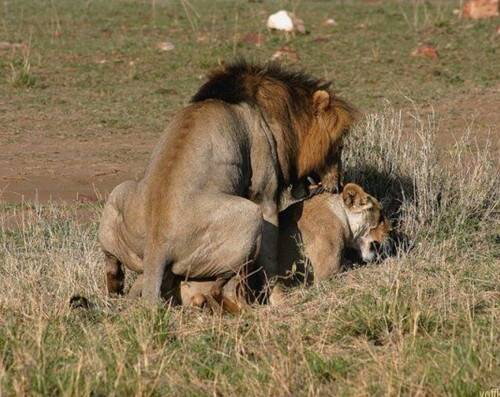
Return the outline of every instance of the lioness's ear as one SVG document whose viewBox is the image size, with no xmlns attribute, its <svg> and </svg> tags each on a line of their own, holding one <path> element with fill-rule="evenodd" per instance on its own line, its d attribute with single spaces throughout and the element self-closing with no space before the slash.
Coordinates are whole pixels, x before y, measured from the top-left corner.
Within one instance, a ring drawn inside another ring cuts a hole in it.
<svg viewBox="0 0 500 397">
<path fill-rule="evenodd" d="M 359 210 L 365 210 L 373 206 L 373 204 L 368 195 L 359 185 L 353 183 L 349 183 L 344 186 L 342 193 L 342 198 L 345 204 L 349 208 Z"/>
<path fill-rule="evenodd" d="M 319 113 L 325 110 L 329 107 L 331 100 L 330 94 L 327 91 L 323 90 L 318 90 L 314 92 L 313 97 L 313 104 L 315 113 Z"/>
</svg>

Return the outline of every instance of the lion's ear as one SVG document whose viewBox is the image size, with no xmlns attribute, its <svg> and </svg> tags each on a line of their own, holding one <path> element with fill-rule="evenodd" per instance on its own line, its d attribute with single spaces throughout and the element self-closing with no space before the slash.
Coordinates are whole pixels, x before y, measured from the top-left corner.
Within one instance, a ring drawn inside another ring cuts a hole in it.
<svg viewBox="0 0 500 397">
<path fill-rule="evenodd" d="M 342 198 L 346 206 L 351 209 L 356 210 L 365 210 L 371 208 L 373 204 L 369 196 L 359 185 L 353 183 L 349 183 L 344 186 L 342 193 Z"/>
<path fill-rule="evenodd" d="M 327 109 L 330 105 L 331 99 L 330 95 L 327 91 L 323 90 L 318 90 L 314 92 L 313 97 L 313 104 L 315 112 L 315 113 L 319 113 L 322 112 Z"/>
</svg>

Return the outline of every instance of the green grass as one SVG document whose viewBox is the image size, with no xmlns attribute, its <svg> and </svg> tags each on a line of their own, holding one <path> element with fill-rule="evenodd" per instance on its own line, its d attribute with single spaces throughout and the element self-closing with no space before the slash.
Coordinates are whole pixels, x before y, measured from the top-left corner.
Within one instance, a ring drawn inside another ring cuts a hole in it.
<svg viewBox="0 0 500 397">
<path fill-rule="evenodd" d="M 22 107 L 44 113 L 53 108 L 89 125 L 84 134 L 123 133 L 139 128 L 146 134 L 160 132 L 170 113 L 188 100 L 200 84 L 200 79 L 219 62 L 241 55 L 253 60 L 267 60 L 281 46 L 288 45 L 297 50 L 301 58 L 300 65 L 315 74 L 333 80 L 336 90 L 364 110 L 380 109 L 386 99 L 395 105 L 408 103 L 407 96 L 418 103 L 427 103 L 460 92 L 467 92 L 473 88 L 495 86 L 500 78 L 498 63 L 500 41 L 494 37 L 495 20 L 471 22 L 457 18 L 452 12 L 459 1 L 389 1 L 370 3 L 359 1 L 256 2 L 212 1 L 110 1 L 104 0 L 75 2 L 66 0 L 40 1 L 19 0 L 7 3 L 0 9 L 0 41 L 29 44 L 29 73 L 21 72 L 26 56 L 19 50 L 5 53 L 0 59 L 0 92 L 9 99 L 9 111 Z M 294 9 L 303 18 L 310 33 L 289 38 L 266 30 L 265 21 L 269 13 L 283 7 Z M 435 45 L 441 55 L 437 61 L 412 57 L 411 53 L 421 42 Z M 240 43 L 240 39 L 248 32 L 262 32 L 267 39 L 262 47 Z M 171 52 L 157 51 L 156 44 L 167 39 L 177 47 Z M 334 17 L 339 25 L 328 28 L 320 23 L 327 17 Z M 11 65 L 19 69 L 13 85 Z"/>
<path fill-rule="evenodd" d="M 94 396 L 121 395 L 318 396 L 444 395 L 473 396 L 500 387 L 500 275 L 499 173 L 497 164 L 486 148 L 478 149 L 471 133 L 450 150 L 453 161 L 444 161 L 435 140 L 442 128 L 419 113 L 386 109 L 386 99 L 397 109 L 413 101 L 416 108 L 472 90 L 498 86 L 500 79 L 498 61 L 500 41 L 492 35 L 499 20 L 471 21 L 458 19 L 452 12 L 459 1 L 267 1 L 263 2 L 203 1 L 4 1 L 0 8 L 0 41 L 26 43 L 28 47 L 0 52 L 0 130 L 12 141 L 26 138 L 20 119 L 50 120 L 42 136 L 88 140 L 138 135 L 147 139 L 158 135 L 174 110 L 186 103 L 208 70 L 219 62 L 241 54 L 252 60 L 266 60 L 284 44 L 298 50 L 301 65 L 314 74 L 333 80 L 337 90 L 369 114 L 346 141 L 345 180 L 358 182 L 382 201 L 396 228 L 396 254 L 380 264 L 356 268 L 316 287 L 290 289 L 286 306 L 253 308 L 239 316 L 219 316 L 188 308 L 145 308 L 141 303 L 105 297 L 103 261 L 96 238 L 100 204 L 48 203 L 0 204 L 0 395 Z M 311 33 L 288 38 L 265 30 L 266 15 L 281 8 L 295 9 Z M 409 56 L 419 43 L 435 44 L 441 57 L 435 61 Z M 88 310 L 69 310 L 68 302 L 73 293 L 88 296 L 96 305 Z M 238 42 L 246 32 L 262 32 L 268 40 L 261 48 Z M 159 52 L 156 43 L 167 40 L 175 44 L 173 52 Z M 117 159 L 138 156 L 127 148 L 110 154 Z M 330 16 L 339 24 L 328 28 L 319 23 Z"/>
<path fill-rule="evenodd" d="M 428 160 L 439 155 L 432 139 L 436 131 L 422 122 L 421 135 L 401 144 L 400 135 L 405 128 L 395 111 L 371 115 L 353 132 L 347 145 L 346 177 L 362 180 L 366 170 L 379 170 L 363 182 L 369 191 L 385 188 L 378 193 L 403 240 L 396 241 L 396 254 L 380 264 L 354 269 L 316 287 L 290 289 L 286 305 L 271 307 L 255 307 L 239 316 L 220 316 L 189 308 L 143 307 L 141 303 L 105 297 L 103 259 L 97 244 L 96 231 L 100 206 L 86 206 L 94 221 L 87 223 L 78 222 L 78 206 L 53 203 L 4 207 L 0 213 L 0 308 L 0 391 L 7 395 L 352 395 L 474 395 L 495 388 L 499 378 L 500 338 L 498 327 L 500 308 L 498 187 L 500 178 L 488 152 L 475 152 L 466 170 L 453 163 L 446 165 Z M 69 297 L 76 293 L 90 297 L 96 305 L 87 310 L 68 308 Z M 17 226 L 5 227 L 8 218 L 17 220 Z M 360 138 L 367 142 L 363 147 L 355 144 Z"/>
</svg>

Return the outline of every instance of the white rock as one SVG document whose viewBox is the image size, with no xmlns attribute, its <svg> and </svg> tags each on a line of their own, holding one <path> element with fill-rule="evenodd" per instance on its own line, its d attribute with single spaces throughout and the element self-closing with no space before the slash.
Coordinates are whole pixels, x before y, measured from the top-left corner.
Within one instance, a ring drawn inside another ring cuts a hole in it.
<svg viewBox="0 0 500 397">
<path fill-rule="evenodd" d="M 337 24 L 337 23 L 334 18 L 329 18 L 325 20 L 323 24 L 326 26 L 336 26 Z"/>
<path fill-rule="evenodd" d="M 285 10 L 280 10 L 274 14 L 270 15 L 267 21 L 267 28 L 272 29 L 280 30 L 288 32 L 297 31 L 302 33 L 305 32 L 304 25 L 303 21 L 298 18 L 292 13 Z"/>
<path fill-rule="evenodd" d="M 164 41 L 166 42 L 161 42 L 157 44 L 157 48 L 161 51 L 170 51 L 174 49 L 176 49 L 175 48 L 174 44 L 168 41 Z"/>
</svg>

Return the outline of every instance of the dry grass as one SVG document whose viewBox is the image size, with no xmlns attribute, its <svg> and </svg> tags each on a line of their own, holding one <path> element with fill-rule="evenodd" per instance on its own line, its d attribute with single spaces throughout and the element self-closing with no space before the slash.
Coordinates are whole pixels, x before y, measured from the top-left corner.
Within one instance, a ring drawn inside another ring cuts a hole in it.
<svg viewBox="0 0 500 397">
<path fill-rule="evenodd" d="M 287 307 L 257 307 L 239 317 L 220 317 L 189 309 L 159 307 L 153 311 L 126 300 L 108 300 L 103 293 L 103 270 L 96 238 L 99 207 L 84 208 L 94 221 L 85 224 L 76 220 L 83 209 L 74 205 L 34 204 L 1 208 L 0 226 L 0 395 L 251 395 L 473 395 L 498 387 L 500 344 L 498 328 L 500 312 L 499 241 L 499 175 L 497 166 L 488 156 L 488 150 L 476 150 L 472 138 L 458 143 L 449 163 L 441 162 L 432 140 L 437 127 L 432 119 L 422 120 L 417 114 L 410 118 L 392 110 L 369 116 L 351 136 L 346 155 L 347 179 L 358 181 L 383 201 L 397 227 L 395 255 L 380 264 L 355 269 L 315 288 L 291 290 Z M 89 310 L 70 311 L 67 299 L 76 292 L 93 298 L 97 306 Z"/>
</svg>

